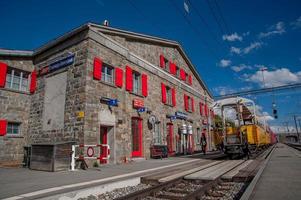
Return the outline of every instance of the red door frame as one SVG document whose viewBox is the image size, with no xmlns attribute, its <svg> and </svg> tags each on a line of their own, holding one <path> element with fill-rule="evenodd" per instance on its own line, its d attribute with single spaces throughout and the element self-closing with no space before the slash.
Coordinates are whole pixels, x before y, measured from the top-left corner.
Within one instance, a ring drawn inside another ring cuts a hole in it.
<svg viewBox="0 0 301 200">
<path fill-rule="evenodd" d="M 108 144 L 108 127 L 106 126 L 100 126 L 100 135 L 101 141 L 99 142 L 103 142 L 99 144 Z M 106 164 L 107 162 L 107 160 L 102 158 L 108 157 L 107 151 L 108 152 L 107 146 L 101 146 L 100 149 L 101 147 L 100 163 Z M 103 133 L 102 131 L 103 129 Z"/>
<path fill-rule="evenodd" d="M 173 155 L 174 154 L 173 145 L 173 124 L 171 123 L 167 123 L 168 129 L 169 127 L 169 132 L 167 136 L 167 140 L 168 152 L 169 155 Z"/>
<path fill-rule="evenodd" d="M 137 151 L 133 151 L 133 149 L 132 150 L 132 157 L 142 157 L 143 154 L 141 153 L 143 152 L 142 149 L 143 149 L 142 144 L 142 118 L 136 117 L 132 117 L 131 125 L 132 127 L 131 126 L 132 132 L 132 138 L 133 136 L 133 120 L 137 120 L 138 124 L 138 149 Z M 132 140 L 132 148 L 133 148 L 133 138 Z"/>
</svg>

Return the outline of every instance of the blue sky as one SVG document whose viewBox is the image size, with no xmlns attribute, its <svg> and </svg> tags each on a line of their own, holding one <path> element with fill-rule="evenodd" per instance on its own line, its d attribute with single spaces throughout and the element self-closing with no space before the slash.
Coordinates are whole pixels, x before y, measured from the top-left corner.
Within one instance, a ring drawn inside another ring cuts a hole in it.
<svg viewBox="0 0 301 200">
<path fill-rule="evenodd" d="M 268 68 L 264 73 L 266 87 L 301 82 L 301 1 L 295 0 L 255 0 L 249 1 L 243 0 L 239 1 L 233 0 L 186 0 L 190 12 L 185 12 L 183 0 L 89 0 L 85 1 L 79 0 L 67 1 L 11 0 L 0 2 L 0 24 L 1 28 L 0 35 L 0 48 L 32 50 L 47 42 L 88 21 L 100 23 L 105 19 L 110 20 L 110 26 L 132 31 L 148 34 L 179 41 L 214 95 L 226 93 L 259 88 L 263 87 L 262 75 L 259 69 L 263 67 Z M 300 106 L 300 96 L 299 91 L 275 93 L 275 99 L 278 107 L 279 119 L 270 121 L 273 125 L 280 125 L 285 121 L 291 121 L 291 116 Z M 271 114 L 272 94 L 265 94 L 257 97 L 251 96 L 266 112 Z"/>
</svg>

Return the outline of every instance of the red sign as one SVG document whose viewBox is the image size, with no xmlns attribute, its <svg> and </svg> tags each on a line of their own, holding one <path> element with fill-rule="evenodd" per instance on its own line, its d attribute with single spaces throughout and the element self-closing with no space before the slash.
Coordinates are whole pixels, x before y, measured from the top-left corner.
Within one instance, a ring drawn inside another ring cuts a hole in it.
<svg viewBox="0 0 301 200">
<path fill-rule="evenodd" d="M 144 101 L 139 99 L 134 99 L 133 102 L 133 107 L 136 108 L 140 108 L 144 107 Z"/>
</svg>

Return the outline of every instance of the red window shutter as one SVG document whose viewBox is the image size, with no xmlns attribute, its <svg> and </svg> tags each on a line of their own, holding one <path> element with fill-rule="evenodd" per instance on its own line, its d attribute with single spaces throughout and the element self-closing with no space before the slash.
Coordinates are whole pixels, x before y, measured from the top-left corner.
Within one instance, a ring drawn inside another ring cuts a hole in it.
<svg viewBox="0 0 301 200">
<path fill-rule="evenodd" d="M 204 106 L 205 116 L 208 117 L 208 107 L 206 103 Z"/>
<path fill-rule="evenodd" d="M 194 112 L 194 99 L 195 98 L 191 97 L 191 111 Z"/>
<path fill-rule="evenodd" d="M 94 79 L 99 80 L 101 80 L 102 70 L 102 60 L 96 57 L 94 59 L 93 71 L 93 75 Z"/>
<path fill-rule="evenodd" d="M 166 99 L 167 101 L 166 96 L 166 87 L 163 82 L 162 84 L 161 82 L 161 86 L 162 98 L 162 103 L 166 103 Z"/>
<path fill-rule="evenodd" d="M 142 95 L 145 97 L 149 96 L 148 95 L 148 78 L 146 74 L 142 74 L 141 79 L 142 77 Z"/>
<path fill-rule="evenodd" d="M 170 61 L 170 67 L 169 65 L 170 69 L 170 73 L 174 75 L 176 75 L 176 65 Z"/>
<path fill-rule="evenodd" d="M 175 108 L 176 104 L 176 93 L 175 88 L 172 88 L 172 104 Z"/>
<path fill-rule="evenodd" d="M 189 105 L 188 101 L 188 97 L 185 93 L 184 95 L 184 107 L 185 111 L 188 111 L 189 110 L 188 105 Z"/>
<path fill-rule="evenodd" d="M 163 55 L 160 55 L 160 66 L 161 68 L 165 68 L 166 67 L 165 64 L 165 59 Z"/>
<path fill-rule="evenodd" d="M 115 68 L 115 85 L 118 87 L 122 88 L 123 82 L 123 70 L 119 68 Z"/>
<path fill-rule="evenodd" d="M 132 91 L 133 89 L 133 84 L 132 69 L 128 66 L 126 66 L 126 90 L 128 91 Z"/>
<path fill-rule="evenodd" d="M 192 76 L 190 74 L 188 77 L 189 85 L 192 85 Z"/>
<path fill-rule="evenodd" d="M 35 91 L 36 89 L 37 73 L 35 69 L 31 74 L 30 88 L 30 92 L 32 95 Z"/>
<path fill-rule="evenodd" d="M 203 112 L 203 103 L 201 102 L 199 104 L 200 110 L 200 114 L 202 117 L 204 113 Z"/>
<path fill-rule="evenodd" d="M 186 74 L 184 70 L 182 69 L 180 69 L 180 78 L 184 81 L 186 81 Z"/>
<path fill-rule="evenodd" d="M 6 78 L 7 70 L 7 64 L 5 63 L 0 62 L 0 87 L 5 87 Z"/>
<path fill-rule="evenodd" d="M 0 136 L 2 136 L 6 135 L 7 131 L 7 121 L 3 119 L 0 119 Z"/>
</svg>

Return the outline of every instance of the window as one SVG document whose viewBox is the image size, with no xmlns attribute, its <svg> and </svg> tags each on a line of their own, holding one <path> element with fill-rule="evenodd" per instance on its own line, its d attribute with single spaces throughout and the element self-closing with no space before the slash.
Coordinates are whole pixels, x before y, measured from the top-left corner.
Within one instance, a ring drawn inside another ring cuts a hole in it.
<svg viewBox="0 0 301 200">
<path fill-rule="evenodd" d="M 168 60 L 164 58 L 165 68 L 164 67 L 165 71 L 170 71 L 170 65 L 168 64 L 170 64 Z"/>
<path fill-rule="evenodd" d="M 177 65 L 176 67 L 176 76 L 179 77 L 180 77 L 180 69 Z"/>
<path fill-rule="evenodd" d="M 170 87 L 166 86 L 166 104 L 171 105 L 172 105 L 172 89 Z"/>
<path fill-rule="evenodd" d="M 16 135 L 20 134 L 20 123 L 14 123 L 8 122 L 7 127 L 7 134 L 12 135 Z"/>
<path fill-rule="evenodd" d="M 101 80 L 107 83 L 113 84 L 114 82 L 114 68 L 108 65 L 104 64 L 102 67 L 102 73 Z"/>
<path fill-rule="evenodd" d="M 140 94 L 141 92 L 141 77 L 140 73 L 136 72 L 134 72 L 132 73 L 133 79 L 133 93 L 136 94 Z"/>
<path fill-rule="evenodd" d="M 188 96 L 187 99 L 187 106 L 188 110 L 187 111 L 191 112 L 192 110 L 191 97 Z"/>
<path fill-rule="evenodd" d="M 10 89 L 27 92 L 29 91 L 29 75 L 30 73 L 23 71 L 15 69 L 8 69 L 8 71 L 6 77 L 6 82 L 5 87 Z"/>
</svg>

